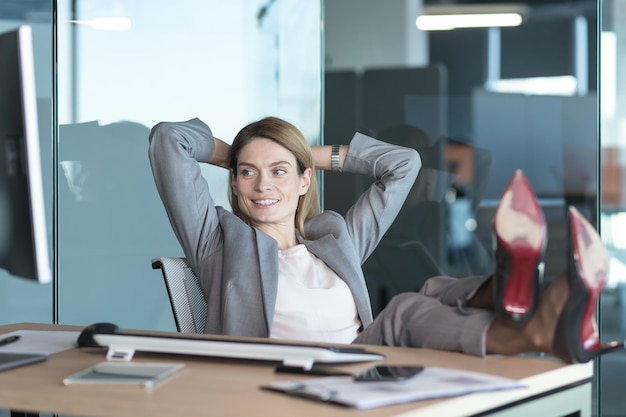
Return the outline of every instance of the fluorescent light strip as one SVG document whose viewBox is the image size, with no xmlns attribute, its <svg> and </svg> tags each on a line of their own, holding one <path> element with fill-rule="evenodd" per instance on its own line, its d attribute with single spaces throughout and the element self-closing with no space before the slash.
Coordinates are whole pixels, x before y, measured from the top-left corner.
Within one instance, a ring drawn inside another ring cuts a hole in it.
<svg viewBox="0 0 626 417">
<path fill-rule="evenodd" d="M 487 14 L 460 14 L 438 15 L 421 15 L 416 20 L 416 25 L 418 29 L 426 31 L 447 30 L 451 30 L 459 28 L 498 27 L 510 27 L 519 26 L 522 22 L 522 16 L 518 13 L 489 13 Z"/>
<path fill-rule="evenodd" d="M 121 31 L 125 31 L 130 29 L 132 24 L 130 19 L 126 18 L 97 18 L 90 20 L 70 20 L 71 23 L 90 25 L 93 29 L 98 30 Z"/>
</svg>

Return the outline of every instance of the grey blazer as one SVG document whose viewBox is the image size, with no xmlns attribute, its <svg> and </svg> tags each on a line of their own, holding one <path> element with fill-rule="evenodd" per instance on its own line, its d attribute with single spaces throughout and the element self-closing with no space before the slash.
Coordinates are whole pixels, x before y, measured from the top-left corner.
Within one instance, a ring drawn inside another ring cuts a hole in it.
<svg viewBox="0 0 626 417">
<path fill-rule="evenodd" d="M 247 224 L 221 206 L 215 206 L 207 181 L 202 177 L 199 162 L 208 162 L 214 151 L 213 135 L 209 127 L 197 118 L 184 122 L 162 122 L 153 127 L 150 134 L 149 156 L 156 185 L 174 231 L 187 259 L 198 278 L 208 306 L 205 332 L 216 334 L 269 337 L 276 299 L 278 279 L 278 250 L 276 240 Z M 420 157 L 415 150 L 388 144 L 358 133 L 352 139 L 343 168 L 345 172 L 367 175 L 377 180 L 358 200 L 346 214 L 345 218 L 332 211 L 324 212 L 306 222 L 305 229 L 312 238 L 308 241 L 298 235 L 298 240 L 339 275 L 351 289 L 362 324 L 366 326 L 373 322 L 369 296 L 361 266 L 372 252 L 394 220 L 414 182 L 421 166 Z"/>
</svg>

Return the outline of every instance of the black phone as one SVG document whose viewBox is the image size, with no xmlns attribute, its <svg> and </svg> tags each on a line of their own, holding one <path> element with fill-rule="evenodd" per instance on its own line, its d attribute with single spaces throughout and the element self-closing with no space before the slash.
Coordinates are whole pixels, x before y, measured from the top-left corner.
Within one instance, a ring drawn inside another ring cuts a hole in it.
<svg viewBox="0 0 626 417">
<path fill-rule="evenodd" d="M 409 365 L 378 365 L 370 368 L 355 377 L 355 381 L 401 381 L 412 377 L 418 374 L 423 370 L 423 366 Z"/>
</svg>

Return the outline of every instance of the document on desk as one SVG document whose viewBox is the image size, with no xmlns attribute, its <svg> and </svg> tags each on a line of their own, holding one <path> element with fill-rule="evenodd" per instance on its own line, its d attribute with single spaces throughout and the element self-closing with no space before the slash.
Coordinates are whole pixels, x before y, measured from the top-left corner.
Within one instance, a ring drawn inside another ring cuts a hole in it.
<svg viewBox="0 0 626 417">
<path fill-rule="evenodd" d="M 409 379 L 401 381 L 367 382 L 357 382 L 351 377 L 344 376 L 284 381 L 278 381 L 260 388 L 303 398 L 362 409 L 372 408 L 415 401 L 448 397 L 462 395 L 477 392 L 521 388 L 525 385 L 516 380 L 476 372 L 438 367 L 427 367 L 419 374 Z"/>
<path fill-rule="evenodd" d="M 75 347 L 79 332 L 71 331 L 48 331 L 26 330 L 20 330 L 0 335 L 0 339 L 4 339 L 13 336 L 19 336 L 18 340 L 0 347 L 0 353 L 17 353 L 44 354 L 48 355 L 70 349 Z"/>
</svg>

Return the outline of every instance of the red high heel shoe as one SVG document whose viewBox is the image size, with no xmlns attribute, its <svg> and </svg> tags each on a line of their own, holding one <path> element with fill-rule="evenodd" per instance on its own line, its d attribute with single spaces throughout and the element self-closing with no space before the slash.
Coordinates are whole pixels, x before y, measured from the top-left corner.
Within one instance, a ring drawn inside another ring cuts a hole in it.
<svg viewBox="0 0 626 417">
<path fill-rule="evenodd" d="M 587 362 L 600 355 L 624 346 L 624 342 L 600 343 L 595 315 L 602 290 L 607 280 L 609 260 L 608 253 L 599 236 L 593 227 L 574 207 L 570 207 L 568 220 L 569 230 L 567 256 L 567 279 L 569 287 L 569 295 L 558 321 L 553 344 L 555 355 L 568 363 L 582 363 Z"/>
<path fill-rule="evenodd" d="M 529 183 L 521 170 L 517 170 L 507 186 L 498 206 L 494 219 L 495 270 L 494 275 L 494 309 L 497 317 L 510 324 L 522 326 L 529 321 L 534 311 L 542 284 L 544 268 L 543 258 L 547 241 L 547 236 L 544 216 Z"/>
</svg>

